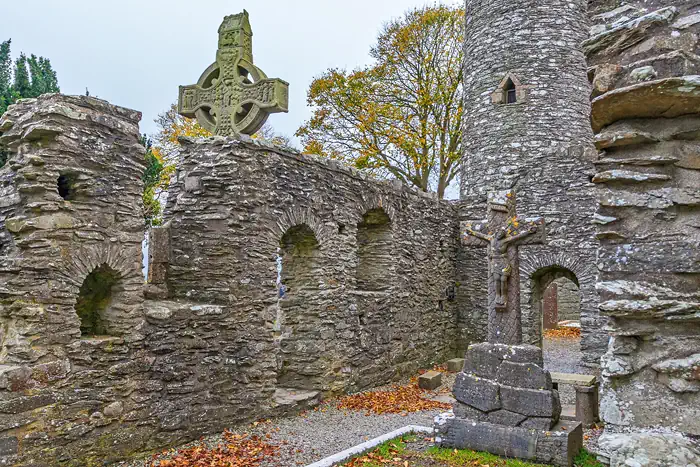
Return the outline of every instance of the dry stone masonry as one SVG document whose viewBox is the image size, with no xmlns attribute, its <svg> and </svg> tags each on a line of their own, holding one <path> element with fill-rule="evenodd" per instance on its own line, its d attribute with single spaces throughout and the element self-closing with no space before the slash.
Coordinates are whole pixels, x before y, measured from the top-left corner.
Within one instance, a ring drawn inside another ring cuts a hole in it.
<svg viewBox="0 0 700 467">
<path fill-rule="evenodd" d="M 289 413 L 313 406 L 323 397 L 378 386 L 468 351 L 454 389 L 458 402 L 452 415 L 437 422 L 444 443 L 568 466 L 582 436 L 580 425 L 559 421 L 559 396 L 542 364 L 541 343 L 543 297 L 548 285 L 565 278 L 579 290 L 583 359 L 602 368 L 601 416 L 607 424 L 601 453 L 613 466 L 672 461 L 679 465 L 700 464 L 691 436 L 700 436 L 700 140 L 700 0 L 677 1 L 557 0 L 467 0 L 465 147 L 460 203 L 449 203 L 395 182 L 379 182 L 337 162 L 280 149 L 248 137 L 272 112 L 287 110 L 287 83 L 267 79 L 252 61 L 252 30 L 246 13 L 226 17 L 220 29 L 217 59 L 194 85 L 181 88 L 179 108 L 219 136 L 196 140 L 184 138 L 162 225 L 150 232 L 148 284 L 142 274 L 144 148 L 139 143 L 139 113 L 94 98 L 48 95 L 16 103 L 0 118 L 0 145 L 10 158 L 0 170 L 0 466 L 95 466 L 199 438 L 249 420 Z M 489 192 L 517 192 L 521 220 L 508 209 L 504 236 L 468 221 L 486 216 Z M 517 317 L 510 346 L 485 341 L 489 333 L 489 303 L 492 312 Z M 497 243 L 511 237 L 531 244 L 519 252 Z M 490 283 L 483 245 L 494 242 Z M 546 237 L 541 222 L 525 221 L 536 214 L 545 217 Z M 461 239 L 469 225 L 471 240 Z"/>
<path fill-rule="evenodd" d="M 612 464 L 646 460 L 681 465 L 700 463 L 700 455 L 689 455 L 688 441 L 679 435 L 644 433 L 627 434 L 618 432 L 629 429 L 662 428 L 696 436 L 700 435 L 700 241 L 700 60 L 697 54 L 700 31 L 700 1 L 633 1 L 621 6 L 592 1 L 592 36 L 585 44 L 593 86 L 592 119 L 599 156 L 595 162 L 598 206 L 595 221 L 600 246 L 598 253 L 600 312 L 609 317 L 610 346 L 602 361 L 603 382 L 600 414 L 608 426 L 601 443 Z"/>
<path fill-rule="evenodd" d="M 282 151 L 264 143 L 220 137 L 184 141 L 164 226 L 151 232 L 150 283 L 143 285 L 141 249 L 144 232 L 141 199 L 145 149 L 139 144 L 138 113 L 92 98 L 49 95 L 14 105 L 0 121 L 9 158 L 0 175 L 0 465 L 91 466 L 174 445 L 247 421 L 311 407 L 323 396 L 380 385 L 454 356 L 456 303 L 445 294 L 454 285 L 459 233 L 455 206 L 393 182 L 378 182 L 329 160 Z"/>
<path fill-rule="evenodd" d="M 595 292 L 595 242 L 591 220 L 595 206 L 590 178 L 593 174 L 592 158 L 595 154 L 591 129 L 586 64 L 580 44 L 587 38 L 586 0 L 466 0 L 467 18 L 466 37 L 464 142 L 466 159 L 461 177 L 462 218 L 466 220 L 484 216 L 487 192 L 512 189 L 517 192 L 521 214 L 525 216 L 544 216 L 548 228 L 544 245 L 530 247 L 521 254 L 521 296 L 525 342 L 539 345 L 542 333 L 542 296 L 551 282 L 565 276 L 579 286 L 581 293 L 582 350 L 586 364 L 597 364 L 606 347 L 607 338 L 600 330 L 602 323 L 598 316 Z M 459 267 L 460 294 L 466 302 L 464 323 L 467 328 L 476 330 L 485 328 L 485 262 L 479 252 L 465 249 Z M 480 340 L 486 335 L 473 333 L 464 340 Z"/>
</svg>

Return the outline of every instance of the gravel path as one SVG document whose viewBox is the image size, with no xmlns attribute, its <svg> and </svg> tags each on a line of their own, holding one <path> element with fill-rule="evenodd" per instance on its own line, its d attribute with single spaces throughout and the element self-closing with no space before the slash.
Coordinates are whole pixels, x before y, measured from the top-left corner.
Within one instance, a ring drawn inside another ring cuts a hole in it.
<svg viewBox="0 0 700 467">
<path fill-rule="evenodd" d="M 544 361 L 546 369 L 553 372 L 587 374 L 591 374 L 591 369 L 580 365 L 582 355 L 580 349 L 580 338 L 549 338 L 545 337 L 543 341 Z M 561 401 L 562 405 L 571 405 L 575 404 L 575 391 L 573 387 L 569 385 L 562 385 L 559 389 Z"/>
<path fill-rule="evenodd" d="M 590 368 L 581 365 L 580 338 L 547 338 L 545 337 L 543 341 L 544 358 L 545 366 L 549 371 L 566 373 L 593 374 L 600 375 Z M 597 452 L 597 441 L 602 432 L 602 428 L 584 429 L 584 444 L 587 449 L 592 452 Z M 561 385 L 559 388 L 560 397 L 562 405 L 575 405 L 575 391 L 572 385 Z"/>
<path fill-rule="evenodd" d="M 404 414 L 368 415 L 362 412 L 337 409 L 333 400 L 323 404 L 316 409 L 295 416 L 232 428 L 232 432 L 253 434 L 266 437 L 270 443 L 280 446 L 280 454 L 260 467 L 297 467 L 304 466 L 363 442 L 407 425 L 417 425 L 432 426 L 434 417 L 444 410 L 435 410 Z M 579 341 L 575 339 L 544 339 L 544 354 L 545 366 L 551 371 L 575 373 L 590 373 L 590 369 L 579 366 L 580 356 Z M 451 401 L 451 391 L 456 374 L 443 373 L 443 385 L 433 392 L 430 398 L 447 402 Z M 595 449 L 599 430 L 586 430 L 586 444 L 589 449 Z M 563 388 L 562 404 L 574 404 L 574 392 L 572 388 Z M 222 435 L 214 435 L 203 439 L 204 443 L 212 447 L 222 442 Z M 142 459 L 116 464 L 120 467 L 142 467 L 147 464 Z M 388 389 L 388 385 L 374 390 Z M 407 384 L 407 380 L 397 384 Z"/>
<path fill-rule="evenodd" d="M 316 409 L 288 418 L 281 418 L 252 425 L 241 426 L 230 430 L 237 433 L 245 433 L 263 436 L 269 435 L 268 442 L 280 446 L 280 455 L 260 467 L 297 467 L 307 465 L 366 441 L 407 425 L 415 425 L 432 426 L 434 417 L 445 410 L 425 411 L 405 414 L 367 415 L 363 412 L 336 409 L 334 401 L 328 401 Z M 443 378 L 443 385 L 431 393 L 431 397 L 440 400 L 447 398 L 454 383 L 455 375 L 444 373 Z M 212 447 L 222 442 L 222 435 L 213 435 L 204 439 L 204 443 Z M 120 467 L 142 467 L 146 465 L 143 459 L 116 464 Z M 375 390 L 387 389 L 389 385 Z M 407 384 L 407 380 L 396 384 Z"/>
</svg>

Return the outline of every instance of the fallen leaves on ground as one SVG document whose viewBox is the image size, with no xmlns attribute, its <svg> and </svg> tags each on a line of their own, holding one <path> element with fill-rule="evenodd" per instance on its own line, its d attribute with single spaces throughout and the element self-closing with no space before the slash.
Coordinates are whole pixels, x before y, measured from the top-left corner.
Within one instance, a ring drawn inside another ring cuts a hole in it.
<svg viewBox="0 0 700 467">
<path fill-rule="evenodd" d="M 225 431 L 223 434 L 224 442 L 215 447 L 210 448 L 203 444 L 199 444 L 179 450 L 176 454 L 167 459 L 152 460 L 148 467 L 257 467 L 264 460 L 277 455 L 279 447 L 268 443 L 262 438 L 245 434 L 241 435 Z"/>
<path fill-rule="evenodd" d="M 371 452 L 367 454 L 353 459 L 344 465 L 346 467 L 362 467 L 368 464 L 373 465 L 381 464 L 382 465 L 409 466 L 409 462 L 400 457 L 387 458 L 375 452 Z M 398 456 L 398 453 L 394 454 Z"/>
<path fill-rule="evenodd" d="M 576 327 L 561 327 L 554 329 L 547 329 L 544 333 L 546 338 L 579 338 L 581 335 L 581 329 Z"/>
<path fill-rule="evenodd" d="M 425 392 L 415 385 L 410 385 L 406 386 L 393 386 L 391 390 L 361 393 L 348 396 L 341 398 L 337 403 L 337 408 L 362 411 L 363 410 L 368 413 L 381 414 L 396 414 L 414 412 L 437 409 L 450 409 L 452 405 L 445 403 L 426 399 L 422 397 Z"/>
</svg>

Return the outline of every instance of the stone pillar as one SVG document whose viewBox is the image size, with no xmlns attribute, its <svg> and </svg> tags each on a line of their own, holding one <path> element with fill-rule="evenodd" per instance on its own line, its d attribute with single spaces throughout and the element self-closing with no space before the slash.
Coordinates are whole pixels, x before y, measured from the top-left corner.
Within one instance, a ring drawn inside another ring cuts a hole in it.
<svg viewBox="0 0 700 467">
<path fill-rule="evenodd" d="M 593 149 L 586 61 L 580 45 L 587 37 L 586 0 L 555 0 L 544 2 L 537 0 L 466 0 L 465 127 L 464 139 L 465 153 L 461 182 L 462 216 L 468 218 L 482 218 L 488 191 L 515 189 L 522 207 L 521 213 L 529 217 L 538 212 L 544 215 L 548 229 L 546 245 L 533 247 L 521 254 L 521 279 L 523 323 L 531 323 L 523 329 L 525 342 L 539 344 L 541 332 L 541 307 L 531 307 L 532 287 L 538 275 L 549 269 L 575 264 L 582 294 L 583 351 L 586 362 L 595 363 L 604 351 L 607 340 L 602 332 L 595 303 L 595 245 L 591 221 L 595 207 L 591 182 Z M 467 255 L 463 282 L 480 281 L 485 277 L 483 258 Z M 509 89 L 516 90 L 509 99 Z"/>
</svg>

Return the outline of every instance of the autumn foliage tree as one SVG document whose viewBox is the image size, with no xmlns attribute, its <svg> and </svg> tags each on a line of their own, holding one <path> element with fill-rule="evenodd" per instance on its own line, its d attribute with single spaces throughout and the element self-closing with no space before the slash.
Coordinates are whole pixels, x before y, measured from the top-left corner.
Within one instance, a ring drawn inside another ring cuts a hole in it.
<svg viewBox="0 0 700 467">
<path fill-rule="evenodd" d="M 372 65 L 349 72 L 332 68 L 313 81 L 308 92 L 308 103 L 315 108 L 312 117 L 297 132 L 308 152 L 343 160 L 361 169 L 368 169 L 381 176 L 392 176 L 426 191 L 435 190 L 442 199 L 447 187 L 457 174 L 461 155 L 461 135 L 463 92 L 462 80 L 463 49 L 465 12 L 461 8 L 441 5 L 415 9 L 386 24 L 380 32 L 376 45 L 371 49 Z"/>
</svg>

